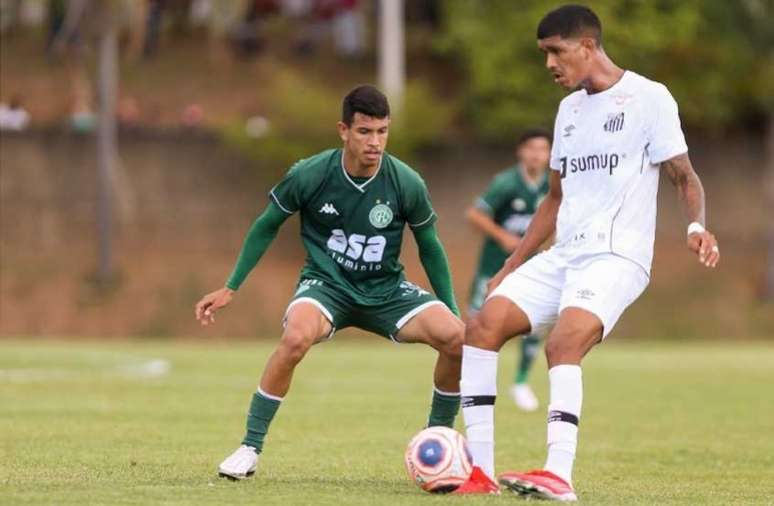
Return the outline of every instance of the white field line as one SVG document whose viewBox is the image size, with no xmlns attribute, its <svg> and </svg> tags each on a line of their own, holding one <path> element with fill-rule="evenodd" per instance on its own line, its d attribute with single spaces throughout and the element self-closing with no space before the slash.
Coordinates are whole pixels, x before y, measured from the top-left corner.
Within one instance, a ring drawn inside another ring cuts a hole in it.
<svg viewBox="0 0 774 506">
<path fill-rule="evenodd" d="M 81 371 L 74 369 L 61 369 L 44 367 L 36 368 L 20 368 L 0 369 L 0 382 L 23 383 L 67 379 L 75 379 L 97 375 L 117 376 L 143 379 L 161 377 L 169 373 L 171 366 L 169 360 L 158 358 L 138 361 L 137 360 Z"/>
</svg>

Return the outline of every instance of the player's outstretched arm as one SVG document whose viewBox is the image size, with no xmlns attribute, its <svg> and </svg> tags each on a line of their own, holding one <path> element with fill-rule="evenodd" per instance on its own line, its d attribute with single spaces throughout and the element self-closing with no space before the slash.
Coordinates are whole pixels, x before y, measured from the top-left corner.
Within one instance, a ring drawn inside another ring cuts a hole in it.
<svg viewBox="0 0 774 506">
<path fill-rule="evenodd" d="M 720 258 L 719 248 L 715 236 L 705 229 L 705 194 L 701 181 L 692 166 L 689 156 L 686 152 L 664 162 L 660 165 L 667 173 L 670 179 L 677 189 L 681 211 L 688 222 L 687 243 L 689 249 L 697 254 L 699 261 L 707 267 L 715 268 Z"/>
<path fill-rule="evenodd" d="M 544 243 L 551 237 L 555 230 L 557 217 L 562 198 L 561 177 L 558 171 L 550 170 L 550 190 L 536 211 L 525 234 L 520 241 L 513 253 L 506 261 L 502 268 L 490 281 L 488 285 L 489 292 L 496 288 L 505 277 L 516 269 L 527 259 Z"/>
<path fill-rule="evenodd" d="M 475 228 L 479 230 L 499 244 L 504 250 L 510 253 L 514 251 L 520 240 L 516 235 L 510 233 L 494 221 L 491 216 L 475 206 L 470 206 L 466 213 L 466 217 L 469 223 Z"/>
<path fill-rule="evenodd" d="M 457 317 L 461 316 L 458 308 L 454 294 L 450 269 L 444 248 L 438 237 L 436 228 L 434 224 L 412 230 L 418 247 L 419 256 L 428 278 L 436 295 Z"/>
<path fill-rule="evenodd" d="M 225 286 L 204 296 L 195 306 L 195 317 L 204 326 L 215 322 L 214 313 L 229 303 L 249 273 L 253 269 L 275 237 L 280 227 L 289 215 L 280 209 L 274 202 L 270 202 L 262 214 L 258 217 L 249 230 L 246 237 L 241 251 L 235 266 Z"/>
</svg>

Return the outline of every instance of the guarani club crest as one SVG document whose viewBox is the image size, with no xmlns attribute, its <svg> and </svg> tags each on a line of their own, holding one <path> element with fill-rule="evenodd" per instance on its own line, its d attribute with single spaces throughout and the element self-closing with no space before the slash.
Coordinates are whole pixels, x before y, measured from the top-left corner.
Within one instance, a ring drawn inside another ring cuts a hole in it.
<svg viewBox="0 0 774 506">
<path fill-rule="evenodd" d="M 387 202 L 387 204 L 382 204 L 378 199 L 376 204 L 369 213 L 369 221 L 376 229 L 382 229 L 388 226 L 393 221 L 393 213 Z"/>
</svg>

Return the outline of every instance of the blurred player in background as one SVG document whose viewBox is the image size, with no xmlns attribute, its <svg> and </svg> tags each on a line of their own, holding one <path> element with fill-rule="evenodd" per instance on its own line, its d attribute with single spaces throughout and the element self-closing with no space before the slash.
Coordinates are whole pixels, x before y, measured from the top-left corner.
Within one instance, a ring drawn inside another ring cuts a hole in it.
<svg viewBox="0 0 774 506">
<path fill-rule="evenodd" d="M 330 339 L 337 330 L 351 326 L 373 332 L 398 343 L 425 343 L 438 351 L 428 426 L 452 426 L 460 404 L 459 379 L 464 328 L 455 300 L 447 257 L 435 230 L 436 217 L 424 181 L 412 168 L 385 152 L 390 122 L 388 99 L 373 86 L 359 86 L 344 98 L 338 132 L 344 147 L 325 151 L 297 162 L 269 193 L 270 203 L 250 229 L 234 269 L 225 286 L 203 297 L 195 309 L 196 317 L 204 326 L 214 322 L 215 311 L 227 305 L 268 247 L 287 218 L 298 211 L 301 218 L 301 237 L 308 255 L 296 291 L 285 312 L 283 337 L 266 365 L 257 392 L 253 395 L 247 418 L 247 430 L 241 446 L 219 465 L 219 475 L 238 480 L 253 474 L 270 424 L 290 386 L 293 372 L 312 345 Z M 399 259 L 405 225 L 409 226 L 417 243 L 419 256 L 436 296 L 407 281 Z M 372 392 L 374 402 L 378 402 L 380 392 Z M 369 421 L 365 412 L 363 422 Z"/>
<path fill-rule="evenodd" d="M 463 359 L 461 386 L 469 446 L 477 468 L 461 491 L 486 492 L 494 487 L 494 412 L 498 351 L 511 338 L 555 324 L 545 341 L 550 390 L 547 430 L 548 456 L 542 469 L 525 472 L 505 472 L 498 477 L 501 484 L 522 495 L 565 501 L 577 501 L 572 481 L 583 395 L 581 365 L 584 356 L 610 333 L 625 309 L 639 297 L 649 283 L 655 233 L 658 183 L 662 169 L 677 187 L 679 203 L 687 223 L 686 245 L 704 267 L 714 268 L 721 257 L 715 237 L 705 229 L 705 197 L 703 187 L 691 164 L 675 101 L 664 85 L 617 66 L 602 48 L 602 27 L 597 15 L 586 6 L 566 5 L 548 13 L 539 24 L 536 37 L 555 82 L 573 92 L 562 100 L 556 117 L 550 165 L 550 190 L 515 250 L 489 284 L 491 292 L 480 312 L 467 325 Z M 555 231 L 556 243 L 550 250 L 531 256 Z"/>
<path fill-rule="evenodd" d="M 467 212 L 468 221 L 486 236 L 471 289 L 469 307 L 469 318 L 477 314 L 485 300 L 488 282 L 502 267 L 506 259 L 514 250 L 525 233 L 535 211 L 548 191 L 548 179 L 546 171 L 549 162 L 551 138 L 549 132 L 539 129 L 532 129 L 525 132 L 519 139 L 516 146 L 517 164 L 503 171 L 495 177 L 486 191 Z M 529 372 L 540 346 L 540 337 L 536 334 L 530 334 L 523 337 L 521 341 L 519 362 L 510 394 L 517 407 L 525 411 L 533 411 L 538 408 L 539 402 L 527 381 Z"/>
</svg>

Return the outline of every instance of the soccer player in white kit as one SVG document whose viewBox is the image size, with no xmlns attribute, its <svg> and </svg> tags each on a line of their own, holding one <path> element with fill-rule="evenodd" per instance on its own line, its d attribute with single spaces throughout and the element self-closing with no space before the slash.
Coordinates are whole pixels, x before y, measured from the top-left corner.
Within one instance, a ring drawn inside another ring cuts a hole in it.
<svg viewBox="0 0 774 506">
<path fill-rule="evenodd" d="M 675 101 L 664 85 L 617 66 L 602 49 L 600 20 L 588 7 L 567 4 L 547 14 L 539 24 L 536 38 L 556 83 L 573 92 L 562 100 L 556 117 L 550 167 L 550 191 L 536 213 L 520 244 L 488 286 L 490 293 L 480 312 L 467 326 L 462 366 L 461 394 L 468 441 L 475 465 L 479 468 L 459 493 L 494 493 L 494 409 L 498 352 L 507 340 L 555 324 L 545 342 L 550 388 L 547 435 L 548 457 L 542 469 L 526 472 L 507 472 L 498 476 L 501 485 L 523 495 L 566 501 L 577 500 L 571 480 L 582 402 L 581 361 L 588 351 L 608 335 L 625 309 L 641 295 L 649 281 L 655 230 L 659 173 L 664 170 L 677 188 L 680 205 L 687 222 L 687 246 L 703 266 L 714 268 L 720 259 L 716 238 L 705 229 L 705 199 L 702 185 L 691 165 Z M 556 231 L 556 245 L 530 259 L 531 254 Z"/>
</svg>

